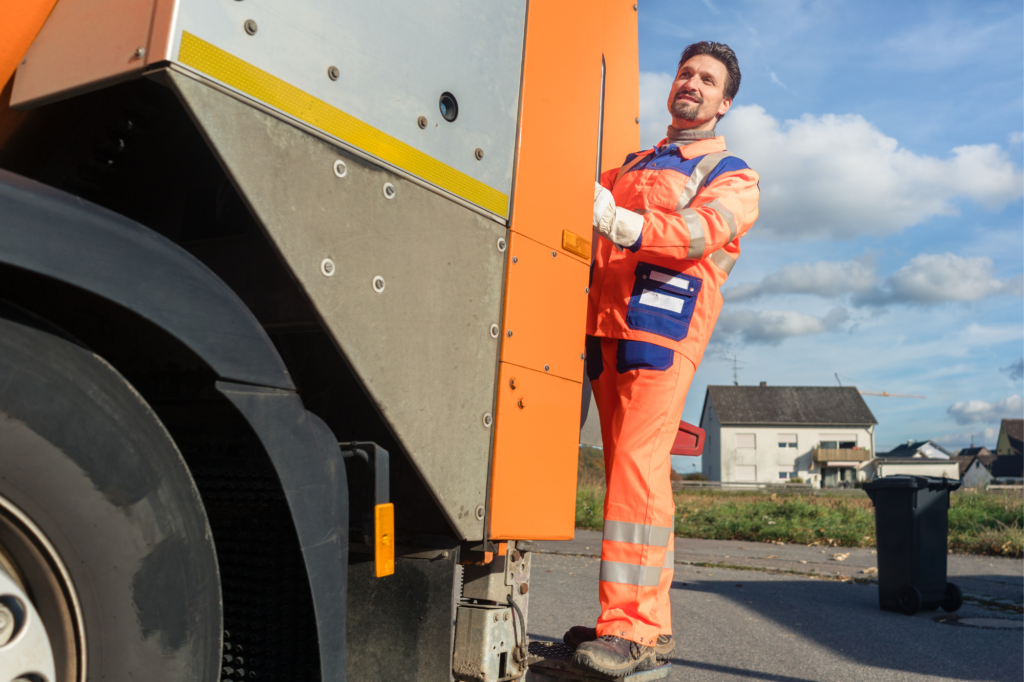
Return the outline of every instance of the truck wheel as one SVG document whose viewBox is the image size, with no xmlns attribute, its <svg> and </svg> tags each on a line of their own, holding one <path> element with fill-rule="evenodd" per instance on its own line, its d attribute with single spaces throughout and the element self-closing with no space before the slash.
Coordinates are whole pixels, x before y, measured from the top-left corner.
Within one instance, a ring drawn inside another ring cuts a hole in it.
<svg viewBox="0 0 1024 682">
<path fill-rule="evenodd" d="M 902 585 L 897 592 L 897 601 L 900 611 L 907 615 L 915 615 L 921 609 L 922 597 L 920 592 L 914 585 Z"/>
<path fill-rule="evenodd" d="M 222 620 L 219 577 L 212 536 L 198 492 L 176 446 L 150 407 L 114 368 L 52 327 L 0 302 L 0 602 L 14 618 L 14 629 L 35 626 L 33 646 L 16 653 L 11 645 L 0 647 L 0 674 L 46 682 L 78 682 L 87 679 L 216 682 L 220 671 Z M 53 679 L 44 671 L 47 648 L 52 652 Z M 15 653 L 27 655 L 24 671 Z M 0 608 L 0 622 L 10 620 Z"/>
<path fill-rule="evenodd" d="M 952 583 L 946 583 L 945 594 L 944 598 L 940 605 L 943 610 L 947 612 L 954 612 L 960 609 L 963 603 L 962 592 L 958 586 Z"/>
</svg>

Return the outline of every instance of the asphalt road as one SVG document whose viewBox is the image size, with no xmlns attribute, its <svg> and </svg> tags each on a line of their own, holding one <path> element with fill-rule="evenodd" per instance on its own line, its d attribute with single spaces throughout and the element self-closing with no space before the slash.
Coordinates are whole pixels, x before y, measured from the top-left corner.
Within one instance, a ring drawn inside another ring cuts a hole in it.
<svg viewBox="0 0 1024 682">
<path fill-rule="evenodd" d="M 1024 635 L 1021 608 L 1024 603 L 1024 561 L 987 557 L 949 556 L 949 576 L 966 594 L 965 606 L 955 615 L 962 621 L 1013 627 L 987 628 L 958 624 L 942 611 L 924 612 L 912 617 L 879 610 L 876 584 L 870 582 L 876 557 L 870 550 L 685 539 L 676 541 L 676 570 L 672 589 L 673 629 L 678 644 L 669 680 L 766 680 L 782 682 L 828 681 L 983 680 L 1020 682 L 1024 677 Z M 529 621 L 532 640 L 557 640 L 573 624 L 593 625 L 600 612 L 597 593 L 601 533 L 578 530 L 574 542 L 544 543 L 533 561 Z"/>
</svg>

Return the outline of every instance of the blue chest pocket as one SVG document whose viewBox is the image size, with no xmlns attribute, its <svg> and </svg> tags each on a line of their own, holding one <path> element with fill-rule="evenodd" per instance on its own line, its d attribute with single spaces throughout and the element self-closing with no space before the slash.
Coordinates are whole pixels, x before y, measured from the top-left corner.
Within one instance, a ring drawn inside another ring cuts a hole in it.
<svg viewBox="0 0 1024 682">
<path fill-rule="evenodd" d="M 640 262 L 635 269 L 635 282 L 629 302 L 626 321 L 630 329 L 649 332 L 676 341 L 686 338 L 697 298 L 702 285 L 702 279 L 687 275 L 665 268 Z"/>
</svg>

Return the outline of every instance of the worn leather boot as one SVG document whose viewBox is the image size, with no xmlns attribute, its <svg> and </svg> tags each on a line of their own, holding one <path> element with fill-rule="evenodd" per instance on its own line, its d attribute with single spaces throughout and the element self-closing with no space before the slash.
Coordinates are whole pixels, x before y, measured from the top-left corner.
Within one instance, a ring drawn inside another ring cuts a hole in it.
<svg viewBox="0 0 1024 682">
<path fill-rule="evenodd" d="M 656 666 L 656 659 L 654 649 L 613 635 L 606 635 L 589 642 L 584 642 L 577 647 L 572 659 L 574 665 L 581 668 L 593 670 L 612 677 L 623 677 L 637 671 L 647 670 Z"/>
<path fill-rule="evenodd" d="M 584 626 L 572 626 L 563 636 L 563 642 L 574 649 L 584 642 L 589 642 L 597 639 L 596 628 L 592 628 Z M 675 649 L 675 643 L 672 635 L 660 634 L 654 647 L 657 661 L 665 661 L 670 659 L 674 653 Z"/>
</svg>

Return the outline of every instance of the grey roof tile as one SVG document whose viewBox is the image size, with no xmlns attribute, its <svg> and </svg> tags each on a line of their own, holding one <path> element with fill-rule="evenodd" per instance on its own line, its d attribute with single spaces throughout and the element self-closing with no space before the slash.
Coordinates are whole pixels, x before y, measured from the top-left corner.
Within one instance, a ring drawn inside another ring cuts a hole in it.
<svg viewBox="0 0 1024 682">
<path fill-rule="evenodd" d="M 869 425 L 878 423 L 855 387 L 744 386 L 708 386 L 707 391 L 721 424 L 817 425 Z"/>
</svg>

